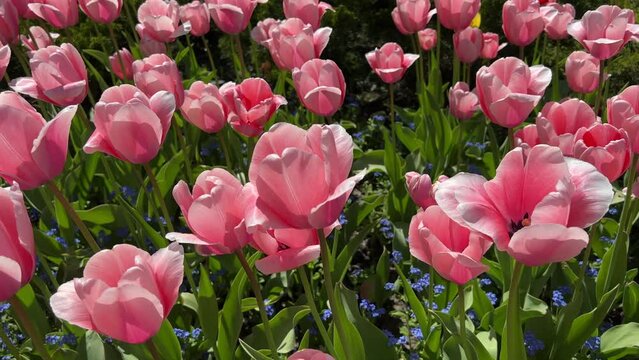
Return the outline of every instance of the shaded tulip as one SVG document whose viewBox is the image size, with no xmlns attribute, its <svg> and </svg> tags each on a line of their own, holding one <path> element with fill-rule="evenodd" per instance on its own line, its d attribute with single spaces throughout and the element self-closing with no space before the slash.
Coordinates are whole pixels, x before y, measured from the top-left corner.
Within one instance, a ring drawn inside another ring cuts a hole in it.
<svg viewBox="0 0 639 360">
<path fill-rule="evenodd" d="M 275 95 L 266 81 L 260 78 L 248 78 L 238 85 L 232 82 L 227 83 L 220 87 L 219 91 L 223 98 L 227 111 L 227 122 L 238 132 L 246 136 L 253 137 L 259 136 L 264 130 L 264 126 L 277 110 L 281 106 L 287 104 L 286 99 L 279 95 Z"/>
<path fill-rule="evenodd" d="M 470 64 L 477 60 L 481 53 L 483 45 L 483 40 L 482 31 L 477 28 L 470 27 L 454 33 L 453 38 L 454 51 L 456 55 L 462 63 Z"/>
<path fill-rule="evenodd" d="M 430 0 L 396 0 L 396 6 L 392 11 L 391 15 L 397 29 L 403 34 L 410 35 L 424 29 L 436 11 L 430 11 Z"/>
<path fill-rule="evenodd" d="M 0 0 L 0 45 L 12 44 L 16 42 L 19 36 L 19 20 L 18 11 L 14 5 L 10 0 Z"/>
<path fill-rule="evenodd" d="M 135 85 L 149 97 L 162 90 L 170 92 L 175 98 L 175 102 L 178 107 L 181 106 L 184 100 L 184 90 L 182 82 L 182 78 L 175 62 L 165 54 L 154 54 L 142 60 L 137 60 L 133 62 L 133 74 Z"/>
<path fill-rule="evenodd" d="M 109 57 L 109 61 L 112 71 L 119 79 L 124 80 L 133 80 L 133 62 L 134 60 L 132 55 L 128 49 L 123 48 L 115 53 Z"/>
<path fill-rule="evenodd" d="M 564 157 L 559 148 L 538 144 L 526 152 L 521 148 L 516 148 L 508 153 L 498 166 L 495 178 L 489 181 L 479 175 L 460 173 L 440 185 L 435 195 L 437 202 L 445 213 L 458 223 L 493 239 L 499 250 L 506 251 L 519 262 L 529 266 L 536 266 L 568 260 L 579 254 L 588 243 L 590 237 L 583 229 L 599 221 L 606 213 L 613 197 L 611 182 L 592 165 L 583 161 Z"/>
<path fill-rule="evenodd" d="M 58 106 L 67 106 L 80 104 L 86 96 L 88 91 L 88 77 L 86 67 L 80 54 L 73 45 L 65 43 L 60 46 L 50 46 L 35 51 L 29 63 L 32 74 L 31 78 L 25 77 L 16 79 L 11 82 L 11 88 L 18 92 Z"/>
<path fill-rule="evenodd" d="M 480 0 L 434 0 L 438 18 L 442 26 L 448 29 L 455 31 L 462 30 L 470 26 L 473 20 L 478 13 L 480 8 L 481 2 Z"/>
<path fill-rule="evenodd" d="M 159 331 L 163 321 L 167 318 L 177 299 L 184 274 L 184 259 L 183 248 L 176 242 L 150 256 L 147 252 L 127 244 L 116 245 L 112 250 L 102 250 L 89 259 L 84 270 L 83 277 L 74 279 L 61 285 L 58 290 L 50 299 L 50 304 L 55 316 L 76 326 L 102 334 L 127 343 L 138 344 L 144 343 Z"/>
<path fill-rule="evenodd" d="M 367 53 L 366 58 L 370 66 L 383 82 L 390 84 L 400 81 L 409 67 L 419 58 L 419 55 L 413 54 L 405 54 L 402 48 L 396 43 L 390 42 L 385 44 L 380 48 Z"/>
<path fill-rule="evenodd" d="M 238 34 L 246 29 L 250 21 L 250 19 L 258 3 L 264 3 L 269 0 L 206 0 L 210 13 L 212 19 L 220 30 L 228 34 Z"/>
<path fill-rule="evenodd" d="M 434 197 L 434 193 L 439 183 L 444 181 L 449 178 L 441 174 L 438 180 L 434 183 L 431 182 L 431 177 L 427 174 L 422 174 L 412 171 L 405 174 L 406 185 L 410 196 L 414 203 L 423 209 L 425 209 L 432 205 L 437 205 Z"/>
<path fill-rule="evenodd" d="M 136 25 L 136 30 L 140 37 L 140 49 L 143 55 L 147 57 L 156 54 L 164 54 L 167 52 L 166 43 L 155 40 L 148 35 L 144 32 L 144 28 L 139 25 Z"/>
<path fill-rule="evenodd" d="M 461 286 L 489 269 L 489 267 L 481 262 L 482 257 L 492 246 L 491 240 L 483 234 L 473 231 L 460 225 L 448 217 L 439 207 L 435 205 L 417 213 L 412 219 L 409 228 L 409 248 L 411 255 L 423 262 L 430 265 L 444 278 Z"/>
<path fill-rule="evenodd" d="M 327 10 L 333 10 L 333 8 L 330 4 L 317 0 L 283 0 L 283 10 L 286 18 L 299 18 L 305 23 L 311 25 L 314 30 L 320 28 L 321 20 Z"/>
<path fill-rule="evenodd" d="M 575 135 L 580 128 L 588 128 L 600 122 L 590 105 L 579 99 L 568 99 L 561 102 L 550 102 L 546 103 L 537 117 L 536 124 L 540 142 L 546 144 L 559 147 L 564 155 L 568 156 L 572 156 L 573 145 L 575 141 Z"/>
<path fill-rule="evenodd" d="M 541 14 L 539 4 L 537 0 L 507 0 L 504 4 L 502 10 L 502 28 L 506 37 L 511 44 L 522 47 L 529 45 L 543 32 L 545 25 L 544 19 Z"/>
<path fill-rule="evenodd" d="M 30 35 L 20 35 L 21 42 L 30 52 L 53 45 L 55 45 L 52 40 L 58 39 L 59 34 L 55 33 L 47 33 L 46 30 L 39 26 L 30 26 L 29 31 Z"/>
<path fill-rule="evenodd" d="M 0 78 L 4 76 L 7 68 L 10 61 L 11 55 L 11 50 L 9 45 L 5 45 L 0 47 Z"/>
<path fill-rule="evenodd" d="M 331 60 L 312 59 L 308 61 L 300 68 L 294 69 L 292 75 L 295 88 L 299 98 L 306 108 L 318 115 L 327 117 L 331 116 L 337 112 L 343 104 L 345 96 L 346 86 L 343 74 L 337 64 Z"/>
<path fill-rule="evenodd" d="M 251 38 L 258 43 L 263 46 L 268 47 L 267 40 L 271 39 L 271 31 L 281 23 L 281 20 L 277 20 L 272 18 L 268 18 L 258 22 L 251 32 Z"/>
<path fill-rule="evenodd" d="M 105 90 L 95 107 L 94 116 L 95 130 L 84 146 L 84 152 L 89 153 L 101 152 L 134 164 L 146 164 L 157 155 L 169 129 L 175 105 L 174 97 L 169 92 L 159 91 L 149 98 L 137 88 L 131 85 L 120 85 Z"/>
<path fill-rule="evenodd" d="M 619 129 L 609 124 L 597 124 L 587 129 L 582 127 L 575 136 L 574 151 L 574 157 L 587 162 L 593 165 L 612 182 L 619 178 L 626 171 L 630 165 L 630 151 L 628 138 L 626 133 L 623 129 Z"/>
<path fill-rule="evenodd" d="M 429 51 L 434 48 L 437 44 L 437 30 L 428 28 L 418 32 L 418 37 L 421 48 L 425 51 Z"/>
<path fill-rule="evenodd" d="M 321 28 L 314 31 L 312 27 L 308 24 L 304 24 L 302 20 L 296 18 L 292 18 L 283 21 L 270 31 L 271 39 L 265 41 L 273 59 L 273 60 L 280 69 L 290 70 L 301 67 L 307 61 L 315 58 L 319 58 L 328 43 L 332 29 L 327 27 Z"/>
<path fill-rule="evenodd" d="M 627 43 L 634 37 L 639 36 L 639 25 L 635 24 L 635 19 L 633 11 L 628 9 L 622 9 L 617 6 L 612 5 L 603 5 L 595 10 L 587 11 L 583 16 L 581 20 L 572 22 L 568 26 L 568 33 L 574 38 L 581 43 L 588 52 L 595 57 L 601 60 L 605 60 L 610 58 L 617 54 L 623 47 Z"/>
<path fill-rule="evenodd" d="M 527 150 L 541 143 L 539 139 L 539 136 L 536 124 L 530 124 L 520 129 L 514 134 L 516 147 L 517 146 L 521 147 Z"/>
<path fill-rule="evenodd" d="M 79 0 L 79 4 L 82 11 L 93 21 L 104 24 L 108 24 L 119 18 L 123 4 L 123 0 Z"/>
<path fill-rule="evenodd" d="M 142 32 L 154 40 L 165 43 L 174 41 L 178 37 L 185 33 L 184 28 L 180 26 L 180 11 L 178 3 L 174 0 L 147 0 L 139 6 L 137 14 L 138 26 L 142 29 L 137 32 Z"/>
<path fill-rule="evenodd" d="M 480 56 L 483 59 L 492 59 L 496 58 L 499 51 L 506 46 L 506 43 L 499 45 L 499 35 L 495 33 L 488 32 L 482 34 L 483 45 L 481 49 Z"/>
<path fill-rule="evenodd" d="M 568 57 L 565 66 L 566 77 L 570 89 L 579 93 L 590 93 L 596 90 L 599 86 L 600 62 L 597 58 L 583 51 L 574 51 Z"/>
<path fill-rule="evenodd" d="M 182 114 L 186 120 L 203 131 L 210 133 L 216 133 L 222 130 L 226 122 L 226 113 L 222 96 L 216 86 L 212 84 L 206 84 L 201 81 L 196 81 L 191 86 L 189 90 L 185 91 L 185 99 L 180 109 Z"/>
<path fill-rule="evenodd" d="M 477 72 L 476 83 L 476 90 L 479 98 L 482 111 L 491 121 L 503 127 L 512 128 L 517 126 L 525 120 L 540 101 L 545 90 L 552 80 L 552 74 L 549 68 L 539 65 L 529 67 L 522 60 L 512 57 L 498 59 L 488 67 L 484 66 Z"/>
<path fill-rule="evenodd" d="M 259 139 L 254 150 L 249 170 L 249 179 L 256 187 L 258 194 L 257 207 L 266 217 L 269 228 L 322 229 L 334 225 L 338 220 L 339 216 L 356 184 L 364 177 L 365 171 L 349 178 L 353 159 L 353 141 L 345 129 L 338 125 L 312 125 L 307 131 L 287 123 L 277 123 Z"/>
<path fill-rule="evenodd" d="M 17 11 L 20 18 L 27 19 L 33 19 L 37 18 L 30 9 L 29 11 L 28 4 L 32 1 L 30 0 L 10 0 L 13 4 Z"/>
<path fill-rule="evenodd" d="M 449 91 L 448 95 L 450 111 L 454 117 L 460 120 L 469 120 L 479 108 L 479 100 L 474 91 L 470 91 L 468 84 L 463 82 L 457 82 Z"/>
<path fill-rule="evenodd" d="M 190 35 L 195 36 L 205 36 L 210 30 L 210 14 L 207 5 L 197 0 L 185 5 L 180 6 L 180 18 L 183 23 L 190 22 Z"/>
<path fill-rule="evenodd" d="M 67 28 L 76 25 L 79 19 L 78 1 L 62 0 L 30 0 L 28 7 L 36 16 L 45 21 L 52 26 L 59 29 Z"/>
<path fill-rule="evenodd" d="M 318 350 L 310 349 L 305 349 L 296 352 L 289 357 L 288 356 L 288 360 L 333 360 L 335 359 L 331 356 Z"/>
<path fill-rule="evenodd" d="M 607 100 L 607 118 L 609 123 L 620 129 L 624 129 L 628 135 L 633 153 L 639 154 L 639 85 L 634 85 L 627 88 L 619 94 Z"/>
<path fill-rule="evenodd" d="M 1 213 L 0 220 L 2 236 L 0 242 L 0 280 L 2 284 L 0 288 L 0 301 L 6 301 L 13 297 L 21 288 L 30 282 L 36 268 L 35 247 L 33 232 L 28 212 L 24 203 L 22 192 L 16 183 L 9 187 L 0 189 L 0 205 Z"/>
<path fill-rule="evenodd" d="M 568 37 L 567 26 L 574 20 L 575 14 L 575 8 L 570 4 L 562 4 L 552 3 L 540 8 L 540 12 L 544 20 L 545 26 L 545 31 L 549 38 L 556 40 L 564 39 Z"/>
</svg>

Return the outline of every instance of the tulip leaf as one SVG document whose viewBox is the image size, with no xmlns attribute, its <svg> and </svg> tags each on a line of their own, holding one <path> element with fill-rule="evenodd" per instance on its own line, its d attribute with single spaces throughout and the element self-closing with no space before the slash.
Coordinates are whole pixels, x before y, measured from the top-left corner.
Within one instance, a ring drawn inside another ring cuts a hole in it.
<svg viewBox="0 0 639 360">
<path fill-rule="evenodd" d="M 607 359 L 612 360 L 631 357 L 639 355 L 639 323 L 633 323 L 635 322 L 614 326 L 603 333 L 601 337 L 601 352 L 605 357 Z"/>
<path fill-rule="evenodd" d="M 636 282 L 632 281 L 626 287 L 624 291 L 623 302 L 623 306 L 624 320 L 627 322 L 639 322 L 639 286 Z"/>
<path fill-rule="evenodd" d="M 411 309 L 414 313 L 419 324 L 423 334 L 430 334 L 430 326 L 431 322 L 427 315 L 426 311 L 422 303 L 416 295 L 407 279 L 403 273 L 398 265 L 395 267 L 397 272 L 401 279 L 406 296 Z"/>
<path fill-rule="evenodd" d="M 628 250 L 627 246 L 628 240 L 628 234 L 622 230 L 620 230 L 614 243 L 610 249 L 605 254 L 602 261 L 596 283 L 596 290 L 597 300 L 601 303 L 603 295 L 607 293 L 615 286 L 622 283 L 626 275 Z"/>
<path fill-rule="evenodd" d="M 99 334 L 90 330 L 86 332 L 84 337 L 80 340 L 78 348 L 79 352 L 79 360 L 106 360 L 105 348 L 104 344 Z"/>
<path fill-rule="evenodd" d="M 90 209 L 84 210 L 78 210 L 76 211 L 81 220 L 94 224 L 99 225 L 107 225 L 112 223 L 116 221 L 116 215 L 122 211 L 119 205 L 111 204 L 102 204 Z"/>
<path fill-rule="evenodd" d="M 139 225 L 149 238 L 153 245 L 158 249 L 164 248 L 168 245 L 168 241 L 157 232 L 140 214 L 138 210 L 129 205 L 127 201 L 122 198 L 121 195 L 117 195 L 116 197 L 121 206 L 123 206 L 131 216 L 135 222 Z"/>
<path fill-rule="evenodd" d="M 352 258 L 359 248 L 360 246 L 375 226 L 375 224 L 370 224 L 360 229 L 359 232 L 352 236 L 344 248 L 340 253 L 335 261 L 333 273 L 334 273 L 337 281 L 341 281 L 345 275 Z"/>
<path fill-rule="evenodd" d="M 263 353 L 264 352 L 270 355 L 270 350 L 261 350 L 259 351 L 255 349 L 241 339 L 239 341 L 241 346 L 244 350 L 251 358 L 251 359 L 258 360 L 273 360 Z"/>
<path fill-rule="evenodd" d="M 346 304 L 343 294 L 345 289 L 340 282 L 335 287 L 335 296 L 336 300 L 335 309 L 331 309 L 333 314 L 334 324 L 338 321 L 342 324 L 347 338 L 343 342 L 336 328 L 333 333 L 335 349 L 339 356 L 347 359 L 360 360 L 367 359 L 362 337 L 354 323 L 355 313 L 360 311 L 355 308 L 355 312 Z"/>
<path fill-rule="evenodd" d="M 219 310 L 216 293 L 210 279 L 208 269 L 204 266 L 200 264 L 200 272 L 199 289 L 197 297 L 199 322 L 202 329 L 207 340 L 215 345 L 218 337 L 218 332 Z"/>
<path fill-rule="evenodd" d="M 151 341 L 152 341 L 159 353 L 165 360 L 175 360 L 182 359 L 182 353 L 179 341 L 170 322 L 168 320 L 164 320 L 161 327 L 159 332 L 153 337 Z"/>
<path fill-rule="evenodd" d="M 45 313 L 37 300 L 36 295 L 32 287 L 28 283 L 18 291 L 14 297 L 22 306 L 26 312 L 31 322 L 35 325 L 36 331 L 42 336 L 50 331 L 49 323 L 45 314 Z"/>
<path fill-rule="evenodd" d="M 300 306 L 291 306 L 283 309 L 271 319 L 269 321 L 270 328 L 273 335 L 278 352 L 284 354 L 289 352 L 294 349 L 295 341 L 291 342 L 286 340 L 292 335 L 294 341 L 295 329 L 300 320 L 310 313 L 310 309 L 305 305 Z M 252 332 L 249 336 L 245 337 L 244 341 L 255 348 L 260 349 L 266 349 L 268 346 L 263 324 L 261 323 L 253 327 Z"/>
</svg>

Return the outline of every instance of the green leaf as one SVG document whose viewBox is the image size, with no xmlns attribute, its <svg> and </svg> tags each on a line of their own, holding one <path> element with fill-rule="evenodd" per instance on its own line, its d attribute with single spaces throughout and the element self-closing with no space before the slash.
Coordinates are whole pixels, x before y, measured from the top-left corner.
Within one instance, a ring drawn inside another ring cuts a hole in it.
<svg viewBox="0 0 639 360">
<path fill-rule="evenodd" d="M 401 279 L 403 285 L 404 291 L 409 303 L 411 309 L 414 313 L 419 324 L 423 334 L 430 334 L 430 322 L 423 304 L 416 295 L 407 279 L 401 270 L 399 266 L 395 266 L 396 270 Z"/>
<path fill-rule="evenodd" d="M 36 295 L 32 287 L 28 283 L 16 293 L 15 297 L 22 305 L 26 311 L 27 315 L 41 337 L 42 336 L 50 332 L 49 322 L 42 308 L 36 299 Z"/>
<path fill-rule="evenodd" d="M 544 301 L 527 294 L 521 312 L 520 319 L 522 323 L 530 319 L 544 316 L 548 311 L 548 306 Z M 490 328 L 491 322 L 492 320 L 492 325 L 500 336 L 502 334 L 506 318 L 507 303 L 505 301 L 491 313 L 489 313 L 482 318 L 481 323 L 481 328 Z"/>
<path fill-rule="evenodd" d="M 269 320 L 269 324 L 278 352 L 284 354 L 294 350 L 295 341 L 291 342 L 286 341 L 288 337 L 292 336 L 294 341 L 295 328 L 299 321 L 311 312 L 308 306 L 303 305 L 301 306 L 295 306 L 287 307 L 282 310 L 271 319 Z M 267 349 L 268 345 L 264 329 L 264 325 L 261 323 L 253 327 L 252 333 L 244 339 L 246 343 L 257 349 Z"/>
<path fill-rule="evenodd" d="M 182 359 L 182 353 L 179 341 L 175 333 L 171 324 L 168 320 L 164 320 L 160 329 L 158 333 L 151 340 L 161 355 L 165 360 L 175 360 Z"/>
<path fill-rule="evenodd" d="M 78 210 L 76 211 L 81 220 L 94 224 L 99 225 L 107 225 L 112 223 L 116 221 L 116 214 L 120 213 L 122 210 L 119 205 L 111 204 L 102 204 L 90 209 L 84 210 Z"/>
<path fill-rule="evenodd" d="M 602 296 L 610 291 L 614 287 L 623 283 L 626 274 L 627 266 L 627 261 L 628 251 L 627 247 L 628 239 L 628 234 L 621 230 L 619 232 L 615 241 L 611 248 L 605 254 L 602 261 L 596 283 L 596 294 L 598 302 L 602 300 Z"/>
<path fill-rule="evenodd" d="M 105 360 L 105 348 L 100 335 L 93 331 L 88 330 L 85 335 L 80 341 L 78 345 L 78 354 L 80 360 Z"/>
<path fill-rule="evenodd" d="M 342 325 L 344 329 L 346 338 L 344 344 L 336 328 L 333 333 L 336 352 L 346 358 L 356 360 L 362 360 L 367 359 L 362 338 L 358 330 L 353 323 L 356 315 L 344 302 L 344 299 L 342 293 L 345 289 L 339 282 L 335 287 L 336 308 L 333 311 L 334 324 L 338 320 Z M 358 308 L 356 311 L 359 312 Z"/>
<path fill-rule="evenodd" d="M 362 243 L 376 225 L 374 224 L 370 224 L 360 229 L 358 233 L 351 237 L 350 241 L 346 245 L 340 253 L 335 261 L 333 273 L 336 277 L 336 281 L 341 281 L 345 275 L 347 271 L 350 264 L 352 258 Z"/>
<path fill-rule="evenodd" d="M 628 323 L 626 324 L 618 325 L 611 328 L 602 334 L 601 339 L 601 353 L 609 360 L 621 359 L 622 358 L 634 355 L 639 355 L 639 323 Z"/>
<path fill-rule="evenodd" d="M 135 222 L 139 225 L 149 238 L 155 247 L 159 249 L 166 247 L 168 245 L 168 241 L 157 232 L 142 216 L 138 211 L 138 210 L 129 205 L 127 201 L 123 199 L 119 194 L 116 198 L 117 198 L 120 205 L 124 207 L 131 216 Z"/>
<path fill-rule="evenodd" d="M 156 175 L 157 180 L 160 191 L 163 197 L 166 197 L 176 183 L 177 181 L 178 175 L 185 173 L 182 170 L 182 165 L 184 162 L 184 155 L 183 151 L 180 151 L 162 166 Z M 180 131 L 182 130 L 176 127 L 176 131 Z"/>
<path fill-rule="evenodd" d="M 200 273 L 199 290 L 197 298 L 198 308 L 198 316 L 200 325 L 207 340 L 214 344 L 217 342 L 218 332 L 219 311 L 217 299 L 215 291 L 210 280 L 208 269 L 202 265 L 200 265 Z"/>
<path fill-rule="evenodd" d="M 639 286 L 636 282 L 632 281 L 626 287 L 624 291 L 623 304 L 624 322 L 639 322 Z"/>
</svg>

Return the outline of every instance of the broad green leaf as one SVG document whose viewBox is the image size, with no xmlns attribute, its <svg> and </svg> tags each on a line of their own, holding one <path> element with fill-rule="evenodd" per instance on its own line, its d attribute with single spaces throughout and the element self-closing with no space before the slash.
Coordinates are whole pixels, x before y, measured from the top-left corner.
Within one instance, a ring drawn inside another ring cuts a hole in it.
<svg viewBox="0 0 639 360">
<path fill-rule="evenodd" d="M 219 311 L 217 299 L 215 291 L 210 279 L 208 269 L 202 265 L 200 265 L 200 274 L 199 289 L 197 298 L 198 308 L 198 315 L 200 326 L 202 329 L 207 340 L 214 344 L 217 342 L 218 332 L 218 323 Z"/>
<path fill-rule="evenodd" d="M 632 281 L 625 288 L 624 293 L 623 302 L 624 322 L 639 322 L 639 286 L 636 282 Z"/>
<path fill-rule="evenodd" d="M 603 333 L 601 337 L 601 353 L 609 360 L 621 359 L 639 355 L 639 323 L 633 323 L 635 322 L 615 326 Z"/>
<path fill-rule="evenodd" d="M 294 336 L 296 327 L 300 320 L 310 313 L 308 306 L 290 306 L 285 308 L 268 321 L 278 353 L 286 354 L 294 349 L 295 342 L 291 343 L 286 341 L 287 337 Z M 244 341 L 248 344 L 257 349 L 267 349 L 268 345 L 263 324 L 261 323 L 253 327 L 252 332 L 249 336 L 245 337 Z"/>
<path fill-rule="evenodd" d="M 182 359 L 182 353 L 179 341 L 170 322 L 168 320 L 164 320 L 160 329 L 158 333 L 151 340 L 160 354 L 164 360 L 175 360 Z"/>
<path fill-rule="evenodd" d="M 85 335 L 80 341 L 78 345 L 78 354 L 80 360 L 106 360 L 105 353 L 105 348 L 102 340 L 99 334 L 93 331 L 88 330 Z"/>
<path fill-rule="evenodd" d="M 262 352 L 259 351 L 253 348 L 248 344 L 241 339 L 239 341 L 241 346 L 244 350 L 252 359 L 257 360 L 273 360 L 270 358 Z M 269 354 L 270 354 L 270 350 L 262 350 L 260 351 L 264 351 Z"/>
<path fill-rule="evenodd" d="M 84 210 L 78 210 L 76 211 L 81 220 L 94 224 L 99 225 L 107 225 L 112 223 L 116 221 L 116 217 L 119 212 L 120 214 L 122 210 L 119 205 L 111 204 L 102 204 L 90 209 Z"/>
<path fill-rule="evenodd" d="M 119 194 L 116 198 L 117 198 L 120 205 L 124 207 L 136 223 L 141 227 L 144 232 L 149 238 L 155 247 L 159 249 L 166 247 L 168 245 L 168 241 L 155 230 L 142 216 L 138 211 L 138 210 L 129 205 L 127 201 L 123 199 Z"/>
<path fill-rule="evenodd" d="M 338 331 L 336 328 L 333 333 L 334 337 L 334 343 L 337 354 L 348 359 L 359 360 L 367 359 L 363 341 L 360 333 L 353 323 L 355 316 L 354 312 L 344 302 L 342 292 L 345 288 L 339 282 L 335 287 L 336 309 L 331 309 L 333 312 L 333 322 L 339 321 L 342 325 L 346 336 L 343 343 Z M 359 308 L 355 311 L 359 312 Z"/>
</svg>

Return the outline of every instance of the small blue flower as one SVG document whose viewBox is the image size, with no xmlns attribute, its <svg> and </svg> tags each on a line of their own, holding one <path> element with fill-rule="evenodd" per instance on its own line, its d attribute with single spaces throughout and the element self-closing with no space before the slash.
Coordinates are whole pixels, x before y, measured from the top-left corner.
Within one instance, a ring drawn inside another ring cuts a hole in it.
<svg viewBox="0 0 639 360">
<path fill-rule="evenodd" d="M 342 226 L 348 223 L 348 221 L 345 214 L 343 213 L 341 213 L 338 220 L 339 220 L 339 224 Z"/>
<path fill-rule="evenodd" d="M 409 360 L 420 360 L 420 356 L 419 353 L 413 352 L 411 352 L 409 356 Z"/>
<path fill-rule="evenodd" d="M 393 333 L 386 329 L 382 329 L 382 331 L 386 336 L 388 340 L 387 342 L 387 346 L 390 347 L 394 346 L 396 344 L 397 340 L 397 339 L 393 334 Z"/>
<path fill-rule="evenodd" d="M 414 327 L 410 329 L 410 334 L 418 340 L 423 340 L 424 338 L 421 328 L 417 327 Z"/>
<path fill-rule="evenodd" d="M 497 295 L 492 292 L 487 292 L 486 294 L 489 300 L 494 307 L 498 302 L 498 298 Z"/>
<path fill-rule="evenodd" d="M 363 138 L 363 132 L 361 131 L 357 132 L 356 132 L 352 134 L 355 139 L 360 140 Z"/>
<path fill-rule="evenodd" d="M 384 236 L 385 237 L 389 239 L 395 238 L 394 237 L 394 232 L 392 223 L 387 219 L 386 218 L 382 218 L 379 223 L 380 225 L 380 230 Z"/>
<path fill-rule="evenodd" d="M 324 309 L 322 312 L 321 317 L 323 321 L 326 321 L 332 317 L 332 311 L 329 309 Z"/>
<path fill-rule="evenodd" d="M 64 249 L 68 248 L 68 244 L 64 238 L 57 236 L 55 238 L 56 242 L 58 242 Z"/>
<path fill-rule="evenodd" d="M 418 268 L 411 266 L 409 270 L 409 274 L 413 276 L 420 276 L 421 274 L 421 270 Z"/>
<path fill-rule="evenodd" d="M 391 260 L 390 258 L 391 263 L 395 264 L 396 265 L 400 263 L 403 259 L 402 253 L 394 249 L 391 254 Z"/>
<path fill-rule="evenodd" d="M 177 328 L 174 328 L 174 332 L 178 339 L 182 339 L 182 340 L 186 339 L 190 337 L 190 333 L 189 331 Z"/>
<path fill-rule="evenodd" d="M 8 303 L 0 303 L 0 314 L 1 314 L 10 309 L 11 305 Z"/>
<path fill-rule="evenodd" d="M 61 341 L 62 344 L 66 344 L 70 346 L 74 346 L 77 345 L 77 338 L 75 335 L 71 334 L 66 334 L 62 336 Z"/>
<path fill-rule="evenodd" d="M 440 284 L 434 286 L 434 294 L 437 295 L 442 294 L 445 290 L 445 286 Z"/>
<path fill-rule="evenodd" d="M 376 114 L 372 116 L 372 119 L 379 122 L 384 122 L 386 120 L 386 116 L 382 114 Z"/>
<path fill-rule="evenodd" d="M 530 331 L 526 331 L 524 335 L 524 342 L 528 356 L 534 356 L 538 352 L 544 350 L 545 346 L 543 342 L 539 339 L 535 337 L 534 333 Z"/>
<path fill-rule="evenodd" d="M 388 291 L 393 291 L 395 288 L 395 284 L 391 282 L 389 282 L 384 285 L 384 289 Z"/>
<path fill-rule="evenodd" d="M 361 276 L 363 274 L 363 270 L 360 268 L 356 268 L 351 271 L 351 276 L 356 278 Z"/>
<path fill-rule="evenodd" d="M 273 305 L 268 305 L 268 303 L 265 307 L 265 312 L 266 310 L 267 315 L 269 318 L 273 316 L 275 313 L 275 309 Z"/>
<path fill-rule="evenodd" d="M 202 333 L 202 329 L 200 328 L 196 328 L 191 331 L 191 336 L 192 338 L 197 340 L 201 335 Z"/>
<path fill-rule="evenodd" d="M 487 277 L 484 277 L 480 278 L 479 282 L 481 286 L 489 286 L 493 283 L 491 279 Z"/>
<path fill-rule="evenodd" d="M 591 337 L 585 341 L 585 342 L 583 346 L 586 350 L 592 351 L 590 352 L 595 352 L 600 350 L 601 342 L 601 338 L 598 336 L 594 336 L 596 337 Z"/>
<path fill-rule="evenodd" d="M 48 334 L 49 335 L 46 335 L 44 340 L 46 344 L 51 345 L 55 345 L 60 346 L 61 338 L 61 336 Z"/>
<path fill-rule="evenodd" d="M 608 211 L 608 214 L 613 215 L 613 216 L 618 214 L 619 210 L 615 207 L 610 207 Z"/>
<path fill-rule="evenodd" d="M 408 343 L 408 338 L 405 336 L 403 335 L 396 339 L 396 345 L 407 345 Z"/>
<path fill-rule="evenodd" d="M 565 307 L 567 304 L 564 298 L 564 295 L 561 290 L 553 290 L 552 295 L 552 304 L 557 307 Z"/>
<path fill-rule="evenodd" d="M 434 302 L 433 301 L 432 306 L 433 307 L 429 306 L 429 302 L 427 301 L 424 302 L 425 307 L 433 310 L 438 310 L 438 305 Z"/>
<path fill-rule="evenodd" d="M 441 310 L 443 311 L 441 312 L 448 314 L 452 306 L 452 302 L 449 302 L 445 308 Z"/>
</svg>

